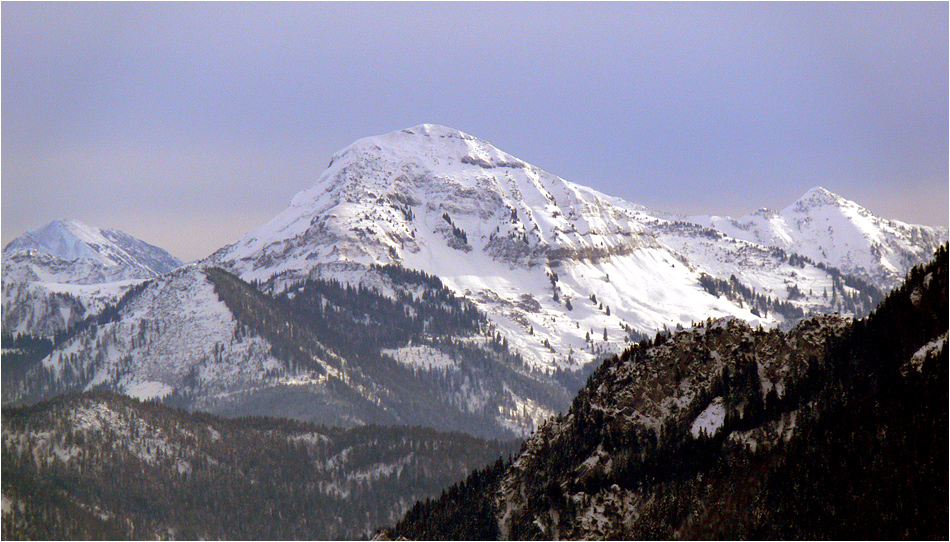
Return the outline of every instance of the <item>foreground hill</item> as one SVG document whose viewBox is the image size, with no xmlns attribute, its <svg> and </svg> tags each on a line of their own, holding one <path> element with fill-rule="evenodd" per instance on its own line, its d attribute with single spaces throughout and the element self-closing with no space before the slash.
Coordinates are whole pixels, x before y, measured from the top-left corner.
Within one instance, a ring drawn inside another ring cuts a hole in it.
<svg viewBox="0 0 950 542">
<path fill-rule="evenodd" d="M 350 539 L 366 537 L 377 524 L 397 519 L 415 500 L 432 496 L 473 469 L 499 461 L 513 449 L 511 444 L 419 428 L 366 427 L 345 430 L 269 418 L 226 419 L 204 414 L 193 414 L 112 394 L 95 393 L 62 397 L 27 408 L 3 409 L 3 539 Z"/>
<path fill-rule="evenodd" d="M 941 539 L 946 537 L 948 500 L 947 386 L 948 277 L 947 248 L 942 246 L 930 264 L 912 269 L 904 285 L 889 295 L 867 319 L 851 322 L 831 317 L 809 318 L 787 333 L 757 330 L 735 320 L 710 322 L 653 344 L 643 343 L 605 362 L 592 376 L 567 413 L 545 425 L 527 441 L 516 461 L 504 471 L 477 472 L 433 501 L 417 504 L 386 536 L 428 539 L 467 539 L 786 538 Z"/>
</svg>

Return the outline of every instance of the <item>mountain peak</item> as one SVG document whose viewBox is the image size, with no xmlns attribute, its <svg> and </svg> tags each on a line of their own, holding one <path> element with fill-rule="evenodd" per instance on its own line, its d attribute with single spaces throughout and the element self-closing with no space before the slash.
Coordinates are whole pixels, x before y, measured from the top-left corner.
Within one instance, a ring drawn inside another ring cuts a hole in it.
<svg viewBox="0 0 950 542">
<path fill-rule="evenodd" d="M 124 267 L 141 268 L 149 276 L 159 275 L 181 265 L 180 261 L 161 248 L 155 247 L 121 231 L 113 229 L 105 229 L 89 225 L 74 219 L 56 219 L 38 228 L 25 233 L 11 241 L 3 250 L 5 255 L 18 258 L 44 254 L 66 262 L 82 260 L 107 267 Z"/>
<path fill-rule="evenodd" d="M 823 205 L 840 205 L 848 200 L 820 186 L 817 186 L 810 189 L 796 202 L 800 204 Z"/>
<path fill-rule="evenodd" d="M 453 138 L 468 140 L 476 140 L 476 138 L 459 130 L 438 124 L 434 124 L 425 123 L 398 131 L 402 133 L 417 135 L 432 137 Z"/>
<path fill-rule="evenodd" d="M 424 163 L 428 166 L 458 162 L 483 165 L 483 167 L 497 167 L 502 164 L 521 168 L 527 164 L 496 148 L 488 142 L 454 128 L 436 124 L 420 124 L 415 126 L 379 135 L 362 138 L 335 154 L 331 163 L 356 159 L 393 160 L 402 163 Z"/>
<path fill-rule="evenodd" d="M 25 249 L 39 251 L 65 260 L 86 259 L 98 259 L 98 254 L 91 246 L 108 242 L 102 234 L 102 230 L 73 219 L 56 219 L 34 230 L 27 232 L 13 240 L 4 248 L 4 252 Z"/>
</svg>

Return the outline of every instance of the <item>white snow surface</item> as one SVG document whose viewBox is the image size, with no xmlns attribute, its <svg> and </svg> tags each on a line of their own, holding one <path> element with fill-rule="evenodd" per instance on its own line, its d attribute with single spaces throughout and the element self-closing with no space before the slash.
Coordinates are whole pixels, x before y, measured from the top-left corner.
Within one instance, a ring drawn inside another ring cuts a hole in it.
<svg viewBox="0 0 950 542">
<path fill-rule="evenodd" d="M 948 332 L 944 332 L 941 336 L 926 344 L 919 349 L 913 354 L 908 362 L 902 368 L 902 373 L 907 374 L 910 369 L 921 371 L 924 362 L 927 356 L 938 352 L 945 347 L 948 336 Z"/>
<path fill-rule="evenodd" d="M 408 346 L 397 349 L 382 349 L 381 353 L 390 357 L 400 363 L 410 366 L 426 370 L 448 370 L 457 369 L 457 364 L 453 359 L 438 349 L 427 345 L 418 345 L 416 346 Z"/>
<path fill-rule="evenodd" d="M 140 381 L 126 386 L 125 393 L 130 396 L 143 400 L 155 399 L 164 397 L 170 394 L 175 390 L 169 385 L 161 382 L 153 381 Z"/>
<path fill-rule="evenodd" d="M 714 436 L 723 425 L 725 421 L 726 410 L 722 396 L 715 398 L 704 411 L 697 416 L 692 425 L 690 430 L 693 438 L 698 438 L 703 434 L 710 437 Z"/>
</svg>

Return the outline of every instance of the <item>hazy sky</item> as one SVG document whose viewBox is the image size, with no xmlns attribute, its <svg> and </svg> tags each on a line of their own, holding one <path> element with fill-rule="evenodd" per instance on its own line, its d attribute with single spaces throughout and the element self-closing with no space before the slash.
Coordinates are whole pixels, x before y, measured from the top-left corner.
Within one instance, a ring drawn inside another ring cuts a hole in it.
<svg viewBox="0 0 950 542">
<path fill-rule="evenodd" d="M 188 260 L 203 257 L 271 218 L 317 178 L 334 152 L 359 138 L 429 122 L 458 128 L 563 178 L 652 208 L 682 213 L 743 215 L 761 207 L 783 208 L 818 184 L 889 218 L 944 227 L 948 222 L 948 3 L 492 3 L 5 3 L 0 8 L 2 23 L 2 242 L 56 218 L 75 218 L 94 225 L 119 228 Z"/>
</svg>

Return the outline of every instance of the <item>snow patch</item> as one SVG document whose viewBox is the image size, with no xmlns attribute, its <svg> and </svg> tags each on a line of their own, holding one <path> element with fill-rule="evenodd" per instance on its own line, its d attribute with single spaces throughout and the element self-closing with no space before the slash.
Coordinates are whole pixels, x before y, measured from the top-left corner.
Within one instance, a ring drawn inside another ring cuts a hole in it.
<svg viewBox="0 0 950 542">
<path fill-rule="evenodd" d="M 173 392 L 173 388 L 167 384 L 155 381 L 144 381 L 125 386 L 125 394 L 138 399 L 143 400 L 165 397 Z"/>
<path fill-rule="evenodd" d="M 458 370 L 456 361 L 440 350 L 431 346 L 425 345 L 420 345 L 416 346 L 408 346 L 397 349 L 384 349 L 380 351 L 382 355 L 388 356 L 401 364 L 426 370 Z"/>
<path fill-rule="evenodd" d="M 909 361 L 902 369 L 902 373 L 907 374 L 910 370 L 921 371 L 925 360 L 927 356 L 938 352 L 945 347 L 948 336 L 948 332 L 944 332 L 941 336 L 923 346 L 911 356 Z"/>
<path fill-rule="evenodd" d="M 709 406 L 696 418 L 691 427 L 691 433 L 694 438 L 699 438 L 702 433 L 708 436 L 714 436 L 719 429 L 724 425 L 726 412 L 723 397 L 720 396 L 713 399 Z"/>
</svg>

